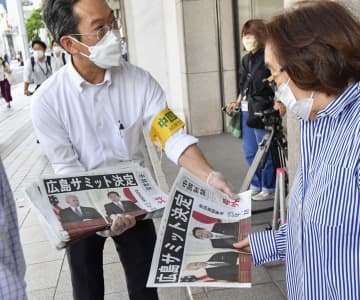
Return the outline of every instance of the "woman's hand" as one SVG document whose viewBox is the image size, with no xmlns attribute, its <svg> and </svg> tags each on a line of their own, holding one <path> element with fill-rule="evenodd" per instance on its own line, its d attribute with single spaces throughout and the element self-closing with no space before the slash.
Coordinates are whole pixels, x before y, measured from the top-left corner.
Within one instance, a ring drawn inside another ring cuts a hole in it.
<svg viewBox="0 0 360 300">
<path fill-rule="evenodd" d="M 239 104 L 237 101 L 233 101 L 235 102 L 232 102 L 227 105 L 226 106 L 226 112 L 229 113 L 236 107 L 240 105 Z"/>
<path fill-rule="evenodd" d="M 238 242 L 233 244 L 233 245 L 236 249 L 241 250 L 244 252 L 246 252 L 250 254 L 251 254 L 251 251 L 248 237 Z"/>
<path fill-rule="evenodd" d="M 280 116 L 282 117 L 284 116 L 286 112 L 286 108 L 284 104 L 280 101 L 279 100 L 275 100 L 275 103 L 273 107 L 275 110 L 279 111 Z"/>
</svg>

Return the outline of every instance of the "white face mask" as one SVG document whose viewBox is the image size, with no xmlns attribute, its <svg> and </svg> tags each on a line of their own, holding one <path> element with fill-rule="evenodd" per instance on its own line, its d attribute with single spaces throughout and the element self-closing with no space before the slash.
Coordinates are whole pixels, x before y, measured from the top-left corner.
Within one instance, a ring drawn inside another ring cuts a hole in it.
<svg viewBox="0 0 360 300">
<path fill-rule="evenodd" d="M 44 51 L 42 50 L 34 50 L 33 54 L 36 59 L 38 59 L 44 57 Z"/>
<path fill-rule="evenodd" d="M 250 36 L 252 37 L 243 37 L 242 40 L 243 45 L 246 50 L 247 51 L 249 52 L 254 50 L 257 49 L 258 45 L 258 44 L 255 38 L 255 37 Z"/>
<path fill-rule="evenodd" d="M 290 78 L 286 83 L 282 83 L 278 88 L 275 94 L 275 98 L 280 100 L 286 107 L 293 111 L 296 115 L 304 120 L 309 120 L 314 99 L 313 100 L 313 95 L 314 93 L 312 92 L 309 98 L 299 99 L 301 100 L 296 100 L 296 99 L 293 93 L 288 85 Z"/>
<path fill-rule="evenodd" d="M 61 48 L 57 46 L 54 46 L 53 48 L 53 52 L 56 54 L 60 54 L 61 50 Z"/>
<path fill-rule="evenodd" d="M 120 66 L 123 61 L 121 54 L 121 48 L 120 33 L 110 30 L 112 31 L 107 32 L 105 36 L 94 46 L 89 46 L 79 41 L 74 39 L 74 40 L 83 45 L 87 47 L 90 53 L 90 56 L 80 52 L 80 54 L 86 57 L 99 67 L 104 69 L 108 69 L 116 66 Z"/>
</svg>

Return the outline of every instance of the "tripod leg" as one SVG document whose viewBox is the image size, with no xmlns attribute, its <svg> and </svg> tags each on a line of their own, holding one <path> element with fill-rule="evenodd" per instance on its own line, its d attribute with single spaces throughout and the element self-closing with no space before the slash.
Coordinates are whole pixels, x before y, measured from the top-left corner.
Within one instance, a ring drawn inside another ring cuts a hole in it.
<svg viewBox="0 0 360 300">
<path fill-rule="evenodd" d="M 240 189 L 240 192 L 244 192 L 247 191 L 250 185 L 251 181 L 255 174 L 258 168 L 263 161 L 267 154 L 271 143 L 274 132 L 273 130 L 266 132 L 262 140 L 259 144 L 258 149 L 254 158 L 251 164 L 243 182 Z"/>
<path fill-rule="evenodd" d="M 277 177 L 279 177 L 279 184 L 280 202 L 280 224 L 284 224 L 286 221 L 286 216 L 285 191 L 285 179 L 286 175 L 285 170 L 284 168 L 278 168 L 277 171 Z"/>
</svg>

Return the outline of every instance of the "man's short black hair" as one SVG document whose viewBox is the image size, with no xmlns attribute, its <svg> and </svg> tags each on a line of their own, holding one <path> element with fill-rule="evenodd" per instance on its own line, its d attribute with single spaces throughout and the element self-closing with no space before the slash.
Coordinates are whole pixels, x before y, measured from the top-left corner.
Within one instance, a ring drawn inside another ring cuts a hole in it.
<svg viewBox="0 0 360 300">
<path fill-rule="evenodd" d="M 199 230 L 206 230 L 204 228 L 200 227 L 194 227 L 192 231 L 193 236 L 198 239 L 200 238 L 196 236 L 196 231 Z"/>
<path fill-rule="evenodd" d="M 45 0 L 44 2 L 43 15 L 45 23 L 53 38 L 59 45 L 61 45 L 60 41 L 61 37 L 65 35 L 74 34 L 78 33 L 79 16 L 75 15 L 73 9 L 76 3 L 81 0 Z"/>
<path fill-rule="evenodd" d="M 37 44 L 40 45 L 45 51 L 47 47 L 45 43 L 42 41 L 38 39 L 34 40 L 32 42 L 32 49 L 34 46 L 35 45 Z"/>
<path fill-rule="evenodd" d="M 111 191 L 107 193 L 107 195 L 108 199 L 111 194 L 115 194 L 119 197 L 120 197 L 119 193 L 115 191 Z"/>
</svg>

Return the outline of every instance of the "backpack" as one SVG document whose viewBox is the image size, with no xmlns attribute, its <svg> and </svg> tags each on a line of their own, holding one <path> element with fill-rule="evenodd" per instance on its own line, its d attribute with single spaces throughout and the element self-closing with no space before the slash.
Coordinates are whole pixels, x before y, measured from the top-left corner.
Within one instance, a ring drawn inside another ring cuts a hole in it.
<svg viewBox="0 0 360 300">
<path fill-rule="evenodd" d="M 47 72 L 51 71 L 50 72 L 50 73 L 52 72 L 51 61 L 51 57 L 47 55 L 46 58 L 46 62 Z M 34 56 L 31 56 L 31 62 L 32 68 L 32 72 L 34 72 L 35 59 Z"/>
</svg>

